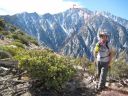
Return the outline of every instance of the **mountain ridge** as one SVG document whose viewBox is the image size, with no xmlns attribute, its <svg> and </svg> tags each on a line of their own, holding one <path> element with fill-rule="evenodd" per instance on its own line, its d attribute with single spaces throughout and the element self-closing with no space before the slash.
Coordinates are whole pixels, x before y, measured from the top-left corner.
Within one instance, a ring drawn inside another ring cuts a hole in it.
<svg viewBox="0 0 128 96">
<path fill-rule="evenodd" d="M 125 47 L 126 49 L 128 46 L 128 20 L 123 19 L 119 17 L 113 15 L 107 12 L 94 12 L 87 9 L 82 9 L 78 8 L 76 9 L 70 9 L 60 13 L 56 14 L 52 14 L 48 13 L 43 15 L 39 15 L 36 13 L 23 13 L 18 15 L 21 17 L 19 17 L 15 15 L 10 17 L 11 16 L 3 16 L 4 19 L 14 25 L 17 26 L 38 39 L 42 44 L 47 46 L 57 52 L 61 52 L 66 55 L 78 56 L 82 56 L 85 55 L 88 57 L 92 58 L 92 51 L 98 39 L 98 34 L 99 32 L 104 30 L 111 34 L 110 39 L 110 41 L 118 53 L 121 49 Z M 79 44 L 74 48 L 76 41 Z M 13 21 L 10 21 L 11 18 L 14 18 Z M 77 39 L 78 41 L 73 40 L 73 39 Z M 84 50 L 82 51 L 80 53 L 80 50 Z M 119 44 L 115 43 L 118 42 Z M 70 45 L 67 47 L 65 46 Z M 70 44 L 67 43 L 71 42 L 70 43 Z"/>
</svg>

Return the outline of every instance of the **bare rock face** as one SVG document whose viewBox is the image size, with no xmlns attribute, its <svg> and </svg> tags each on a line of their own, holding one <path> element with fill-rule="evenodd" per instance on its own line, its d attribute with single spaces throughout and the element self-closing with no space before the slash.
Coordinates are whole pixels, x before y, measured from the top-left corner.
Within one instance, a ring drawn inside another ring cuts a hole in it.
<svg viewBox="0 0 128 96">
<path fill-rule="evenodd" d="M 29 82 L 23 80 L 19 80 L 21 74 L 22 74 L 14 65 L 13 67 L 13 63 L 11 66 L 11 62 L 10 64 L 8 60 L 8 63 L 7 63 L 7 61 L 6 61 L 7 64 L 3 64 L 5 63 L 3 62 L 1 62 L 0 65 L 0 96 L 21 96 L 19 95 L 25 96 L 29 96 L 27 95 L 22 95 L 24 94 L 28 94 L 26 93 L 29 87 Z M 4 66 L 5 65 L 7 66 Z"/>
</svg>

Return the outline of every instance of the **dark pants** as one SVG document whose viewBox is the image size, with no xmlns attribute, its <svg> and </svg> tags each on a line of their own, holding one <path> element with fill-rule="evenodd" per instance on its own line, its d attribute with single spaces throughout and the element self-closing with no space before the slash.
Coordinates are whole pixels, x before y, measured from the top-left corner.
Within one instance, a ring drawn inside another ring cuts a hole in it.
<svg viewBox="0 0 128 96">
<path fill-rule="evenodd" d="M 97 70 L 98 74 L 97 72 L 99 78 L 98 87 L 99 88 L 104 88 L 106 83 L 106 79 L 108 71 L 108 62 L 102 62 L 98 61 L 97 64 Z"/>
</svg>

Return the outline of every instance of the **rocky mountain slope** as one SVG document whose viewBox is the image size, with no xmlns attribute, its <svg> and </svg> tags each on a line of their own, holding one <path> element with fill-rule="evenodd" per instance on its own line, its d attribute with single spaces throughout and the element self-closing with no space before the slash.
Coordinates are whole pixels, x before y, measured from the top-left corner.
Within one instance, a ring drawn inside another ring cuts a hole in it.
<svg viewBox="0 0 128 96">
<path fill-rule="evenodd" d="M 107 31 L 110 35 L 110 44 L 111 42 L 113 47 L 117 52 L 117 53 L 123 50 L 128 48 L 128 20 L 115 16 L 107 12 L 93 12 L 89 10 L 85 9 L 76 8 L 74 9 L 70 9 L 64 12 L 56 14 L 50 14 L 48 13 L 43 15 L 39 15 L 36 13 L 24 13 L 18 14 L 11 16 L 2 16 L 5 20 L 18 27 L 25 31 L 31 35 L 37 38 L 40 43 L 54 50 L 55 51 L 60 52 L 66 55 L 73 56 L 78 57 L 76 56 L 81 56 L 86 55 L 89 59 L 93 59 L 92 51 L 98 39 L 98 33 L 101 31 Z"/>
<path fill-rule="evenodd" d="M 32 46 L 39 47 L 39 44 L 37 40 L 31 36 L 24 32 L 20 29 L 5 21 L 1 18 L 0 19 L 0 48 L 7 45 L 8 46 L 14 46 L 21 47 L 25 49 L 26 48 L 30 48 Z"/>
</svg>

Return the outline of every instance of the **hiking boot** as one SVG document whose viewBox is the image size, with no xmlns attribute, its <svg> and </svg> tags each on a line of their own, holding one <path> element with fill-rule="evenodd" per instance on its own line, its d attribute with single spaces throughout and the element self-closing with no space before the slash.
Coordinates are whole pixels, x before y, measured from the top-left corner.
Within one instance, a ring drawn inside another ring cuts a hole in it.
<svg viewBox="0 0 128 96">
<path fill-rule="evenodd" d="M 101 88 L 103 89 L 101 90 L 107 90 L 109 88 L 105 86 Z"/>
<path fill-rule="evenodd" d="M 96 88 L 95 91 L 97 93 L 99 93 L 104 89 L 100 88 Z"/>
<path fill-rule="evenodd" d="M 99 92 L 104 91 L 108 89 L 109 88 L 105 86 L 103 87 L 98 87 L 94 90 L 97 92 Z"/>
</svg>

